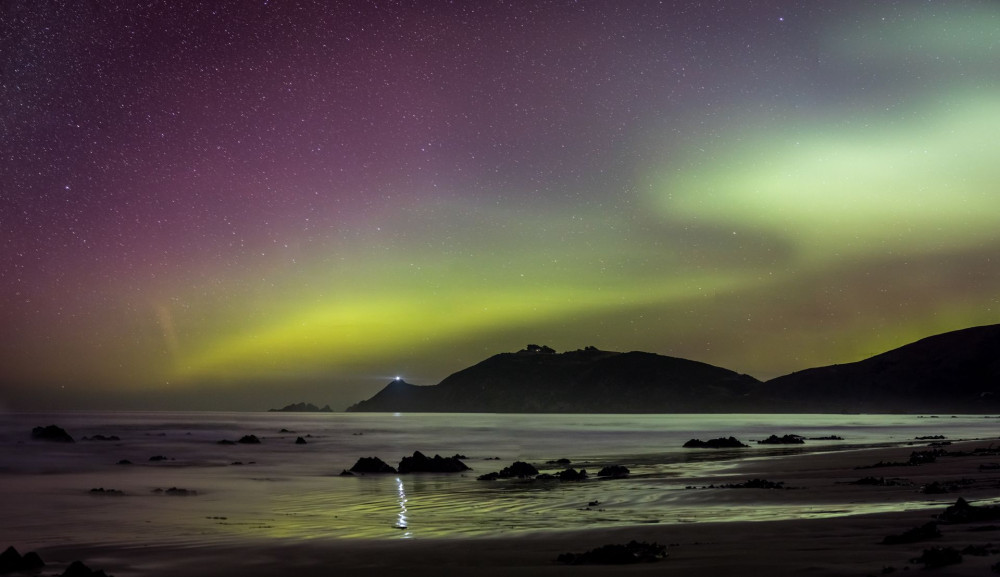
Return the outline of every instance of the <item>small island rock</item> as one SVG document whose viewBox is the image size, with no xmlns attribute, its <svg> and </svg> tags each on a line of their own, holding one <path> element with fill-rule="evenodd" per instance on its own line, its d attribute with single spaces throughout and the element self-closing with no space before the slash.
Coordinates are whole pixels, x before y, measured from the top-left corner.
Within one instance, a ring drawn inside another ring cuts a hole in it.
<svg viewBox="0 0 1000 577">
<path fill-rule="evenodd" d="M 286 406 L 280 409 L 269 409 L 268 412 L 332 412 L 332 410 L 328 404 L 321 408 L 311 403 L 299 402 L 301 403 L 294 403 Z"/>
<path fill-rule="evenodd" d="M 47 441 L 73 443 L 74 439 L 63 429 L 55 425 L 48 425 L 50 426 L 41 427 L 41 426 L 33 428 L 32 433 L 32 438 L 34 439 Z"/>
</svg>

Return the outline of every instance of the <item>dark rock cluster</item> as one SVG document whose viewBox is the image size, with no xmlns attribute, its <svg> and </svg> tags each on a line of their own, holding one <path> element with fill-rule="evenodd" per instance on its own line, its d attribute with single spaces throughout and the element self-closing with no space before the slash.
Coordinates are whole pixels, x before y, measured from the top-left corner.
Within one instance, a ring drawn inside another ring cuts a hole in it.
<svg viewBox="0 0 1000 577">
<path fill-rule="evenodd" d="M 39 555 L 34 552 L 27 553 L 22 556 L 13 546 L 9 546 L 0 556 L 0 574 L 4 575 L 13 573 L 28 574 L 38 574 L 46 565 Z M 110 577 L 102 570 L 92 570 L 80 561 L 73 561 L 59 577 Z"/>
<path fill-rule="evenodd" d="M 804 438 L 798 435 L 790 434 L 783 435 L 782 437 L 772 434 L 766 439 L 757 441 L 757 444 L 762 445 L 773 445 L 804 444 Z"/>
<path fill-rule="evenodd" d="M 104 435 L 98 434 L 88 437 L 84 436 L 81 440 L 88 441 L 120 441 L 119 437 L 115 435 L 106 436 Z"/>
<path fill-rule="evenodd" d="M 46 565 L 37 553 L 33 552 L 29 552 L 22 556 L 13 546 L 9 546 L 0 556 L 0 574 L 24 572 L 36 572 Z"/>
<path fill-rule="evenodd" d="M 153 493 L 162 494 L 173 496 L 192 496 L 197 495 L 196 491 L 183 488 L 171 487 L 167 489 L 157 488 L 153 490 Z"/>
<path fill-rule="evenodd" d="M 362 457 L 346 472 L 353 473 L 398 473 L 402 474 L 423 472 L 440 473 L 451 473 L 472 470 L 460 460 L 461 455 L 456 455 L 452 457 L 442 457 L 436 454 L 433 458 L 428 457 L 416 450 L 412 456 L 402 458 L 397 468 L 392 467 L 377 457 Z"/>
<path fill-rule="evenodd" d="M 505 467 L 498 472 L 492 472 L 480 476 L 476 479 L 487 481 L 499 479 L 516 478 L 529 478 L 534 477 L 539 474 L 539 470 L 531 464 L 520 461 L 515 461 L 512 465 Z"/>
<path fill-rule="evenodd" d="M 110 577 L 102 570 L 93 570 L 80 561 L 74 561 L 61 575 L 60 577 Z"/>
<path fill-rule="evenodd" d="M 732 436 L 727 438 L 721 437 L 704 441 L 697 439 L 692 439 L 683 444 L 683 448 L 708 448 L 712 449 L 729 448 L 744 448 L 749 446 Z"/>
<path fill-rule="evenodd" d="M 902 478 L 890 478 L 869 476 L 853 481 L 849 482 L 846 484 L 876 486 L 907 486 L 912 485 L 912 482 Z"/>
<path fill-rule="evenodd" d="M 970 504 L 963 498 L 959 497 L 954 505 L 947 507 L 944 512 L 938 515 L 939 521 L 943 523 L 960 523 L 983 522 L 1000 520 L 1000 506 L 996 505 L 990 506 L 974 506 Z"/>
<path fill-rule="evenodd" d="M 591 564 L 631 564 L 657 561 L 666 557 L 666 547 L 655 543 L 638 542 L 633 540 L 626 544 L 609 544 L 581 553 L 562 553 L 557 558 L 558 562 L 574 565 Z"/>
<path fill-rule="evenodd" d="M 962 554 L 957 550 L 951 547 L 934 547 L 929 549 L 925 549 L 920 557 L 911 559 L 910 563 L 922 563 L 926 569 L 943 567 L 948 565 L 957 564 L 962 562 Z"/>
<path fill-rule="evenodd" d="M 741 483 L 715 484 L 711 484 L 706 486 L 702 486 L 701 489 L 790 489 L 781 481 L 776 482 L 763 479 L 752 479 Z M 692 486 L 687 486 L 686 489 L 695 489 L 698 487 Z"/>
<path fill-rule="evenodd" d="M 352 473 L 397 473 L 396 469 L 392 467 L 377 457 L 360 457 L 357 461 L 348 471 Z"/>
<path fill-rule="evenodd" d="M 32 438 L 38 440 L 71 443 L 75 442 L 73 438 L 63 429 L 55 425 L 51 425 L 43 427 L 41 426 L 32 428 Z"/>
<path fill-rule="evenodd" d="M 578 471 L 572 468 L 568 468 L 556 474 L 554 477 L 561 481 L 582 481 L 588 479 L 588 474 L 585 469 L 581 469 Z M 535 477 L 540 478 L 541 476 Z"/>
<path fill-rule="evenodd" d="M 123 491 L 115 489 L 106 489 L 101 487 L 99 488 L 94 488 L 90 489 L 89 493 L 93 495 L 116 496 L 122 496 L 126 494 Z"/>
<path fill-rule="evenodd" d="M 626 477 L 630 474 L 630 470 L 626 467 L 622 465 L 612 465 L 603 467 L 597 474 L 597 477 L 604 478 L 622 478 Z"/>
<path fill-rule="evenodd" d="M 936 522 L 929 522 L 921 526 L 910 529 L 901 534 L 895 535 L 889 535 L 883 538 L 882 544 L 892 545 L 897 544 L 904 544 L 917 542 L 940 537 L 941 533 Z"/>
<path fill-rule="evenodd" d="M 459 459 L 457 455 L 453 457 L 442 457 L 436 454 L 433 458 L 427 457 L 418 451 L 415 451 L 411 457 L 403 457 L 398 466 L 398 473 L 403 474 L 421 472 L 450 473 L 470 470 L 470 468 Z"/>
</svg>

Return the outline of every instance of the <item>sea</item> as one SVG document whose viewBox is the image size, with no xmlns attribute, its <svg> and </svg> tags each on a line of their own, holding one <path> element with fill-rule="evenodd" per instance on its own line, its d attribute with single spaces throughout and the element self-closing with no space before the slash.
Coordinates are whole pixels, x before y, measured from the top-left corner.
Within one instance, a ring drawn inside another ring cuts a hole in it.
<svg viewBox="0 0 1000 577">
<path fill-rule="evenodd" d="M 0 429 L 0 546 L 17 542 L 23 550 L 53 545 L 170 544 L 193 546 L 258 539 L 396 539 L 503 536 L 570 529 L 644 524 L 801 518 L 869 512 L 867 503 L 795 503 L 740 505 L 688 499 L 695 480 L 712 476 L 740 480 L 739 465 L 755 459 L 788 459 L 812 453 L 910 445 L 919 437 L 943 435 L 949 439 L 996 439 L 997 418 L 978 416 L 743 414 L 618 415 L 166 412 L 26 412 L 4 414 Z M 428 455 L 458 456 L 473 470 L 462 473 L 434 473 L 341 475 L 360 458 L 376 456 L 393 466 L 416 450 Z M 515 461 L 526 461 L 551 474 L 569 467 L 588 470 L 587 481 L 476 480 L 479 475 L 499 470 Z M 690 438 L 708 439 L 732 435 L 752 446 L 743 450 L 682 449 Z M 74 444 L 32 440 L 33 427 L 58 425 L 75 438 Z M 811 439 L 802 445 L 774 446 L 753 443 L 772 435 L 796 434 Z M 615 464 L 627 466 L 632 473 L 625 479 L 597 479 L 599 468 Z M 246 435 L 256 435 L 260 444 L 224 444 Z M 96 435 L 118 440 L 92 440 Z"/>
</svg>

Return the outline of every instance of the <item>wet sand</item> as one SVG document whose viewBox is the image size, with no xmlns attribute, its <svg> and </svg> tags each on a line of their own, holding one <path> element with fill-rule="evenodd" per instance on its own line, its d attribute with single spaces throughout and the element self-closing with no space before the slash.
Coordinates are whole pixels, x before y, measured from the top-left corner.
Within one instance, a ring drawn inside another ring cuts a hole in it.
<svg viewBox="0 0 1000 577">
<path fill-rule="evenodd" d="M 684 493 L 691 502 L 776 505 L 784 503 L 812 506 L 808 518 L 794 520 L 667 523 L 596 529 L 569 526 L 563 531 L 538 532 L 514 537 L 374 541 L 324 539 L 288 541 L 272 539 L 192 547 L 105 545 L 90 547 L 52 547 L 37 551 L 51 565 L 43 573 L 51 575 L 76 558 L 119 577 L 196 575 L 295 576 L 307 577 L 333 574 L 430 576 L 453 575 L 718 575 L 879 575 L 885 568 L 921 570 L 923 565 L 909 561 L 931 547 L 953 547 L 960 550 L 970 545 L 1000 544 L 1000 522 L 940 525 L 941 537 L 913 544 L 881 545 L 884 536 L 898 534 L 930 521 L 960 496 L 977 506 L 1000 499 L 1000 471 L 990 467 L 1000 461 L 1000 454 L 937 458 L 934 462 L 913 466 L 897 466 L 857 469 L 881 462 L 907 462 L 912 451 L 931 449 L 923 443 L 908 447 L 857 450 L 746 460 L 720 474 L 691 480 L 693 488 Z M 608 543 L 625 543 L 631 540 L 654 542 L 667 546 L 667 558 L 651 563 L 628 565 L 564 565 L 555 560 L 561 552 L 581 553 Z M 1000 557 L 964 555 L 962 563 L 939 570 L 949 575 L 987 575 Z M 758 478 L 783 483 L 787 489 L 733 489 L 700 487 L 736 483 Z M 878 512 L 844 517 L 836 505 L 845 503 L 865 503 Z M 900 484 L 888 486 L 849 484 L 864 477 L 900 478 Z M 991 441 L 969 441 L 942 447 L 949 452 L 991 447 Z M 957 489 L 943 494 L 924 494 L 921 489 L 934 481 Z"/>
</svg>

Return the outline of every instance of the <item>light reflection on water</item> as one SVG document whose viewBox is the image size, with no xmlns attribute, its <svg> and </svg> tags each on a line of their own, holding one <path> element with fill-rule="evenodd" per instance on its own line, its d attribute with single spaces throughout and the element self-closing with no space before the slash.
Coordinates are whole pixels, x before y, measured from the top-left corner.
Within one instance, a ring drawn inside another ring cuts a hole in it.
<svg viewBox="0 0 1000 577">
<path fill-rule="evenodd" d="M 919 435 L 943 434 L 951 438 L 995 438 L 995 421 L 976 417 L 921 419 L 912 416 L 826 415 L 449 415 L 161 413 L 9 414 L 0 424 L 0 510 L 5 511 L 5 532 L 33 545 L 102 542 L 206 543 L 244 538 L 368 538 L 387 539 L 490 535 L 617 525 L 820 517 L 930 506 L 928 500 L 913 500 L 913 491 L 878 504 L 853 503 L 848 498 L 811 501 L 794 492 L 768 494 L 748 506 L 711 491 L 688 491 L 684 487 L 703 475 L 725 475 L 738 463 L 793 454 L 880 445 L 901 445 Z M 391 464 L 416 450 L 447 455 L 462 453 L 474 472 L 451 474 L 337 476 L 361 456 L 379 456 Z M 547 481 L 477 481 L 475 477 L 524 459 L 551 473 L 561 468 L 545 461 L 567 456 L 575 468 L 587 468 L 592 478 L 582 483 Z M 730 451 L 690 451 L 679 448 L 688 439 L 734 435 L 746 442 L 788 432 L 811 437 L 841 435 L 846 441 L 819 441 L 795 448 L 758 446 Z M 71 446 L 28 441 L 31 427 L 57 423 L 78 438 L 96 434 L 120 436 L 117 442 L 79 441 Z M 600 466 L 623 463 L 633 471 L 628 479 L 608 480 L 593 479 Z M 264 441 L 259 445 L 220 445 L 217 441 L 253 433 Z M 151 490 L 178 486 L 198 492 L 194 497 L 171 497 Z M 88 493 L 91 487 L 118 488 L 125 496 L 95 496 Z M 148 462 L 150 455 L 167 455 L 168 461 Z M 308 435 L 307 445 L 294 445 L 295 437 Z M 133 461 L 132 467 L 114 464 L 123 457 Z"/>
<path fill-rule="evenodd" d="M 404 530 L 403 537 L 408 538 L 412 536 L 412 534 L 408 529 L 409 523 L 407 513 L 407 498 L 402 479 L 397 476 L 396 481 L 398 489 L 398 494 L 399 512 L 397 516 L 397 521 L 395 527 L 398 529 Z"/>
</svg>

